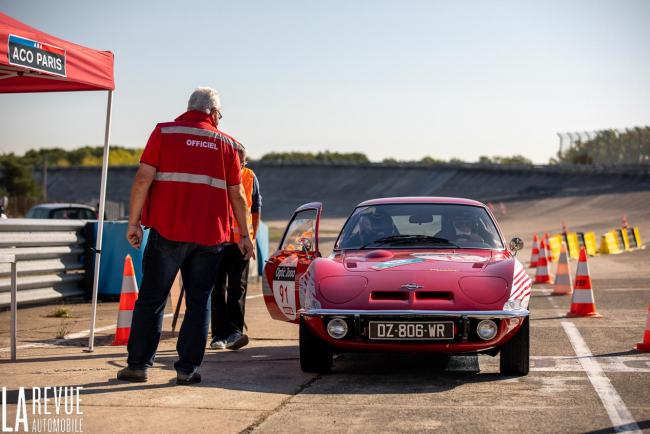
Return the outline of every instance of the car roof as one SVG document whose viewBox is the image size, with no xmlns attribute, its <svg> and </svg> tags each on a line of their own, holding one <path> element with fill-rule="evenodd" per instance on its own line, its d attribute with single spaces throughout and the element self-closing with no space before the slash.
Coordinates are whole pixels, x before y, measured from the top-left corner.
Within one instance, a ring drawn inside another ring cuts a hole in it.
<svg viewBox="0 0 650 434">
<path fill-rule="evenodd" d="M 380 205 L 391 204 L 410 204 L 423 203 L 448 204 L 469 205 L 473 206 L 486 207 L 483 203 L 473 200 L 465 198 L 445 197 L 440 197 L 420 196 L 418 197 L 393 197 L 372 199 L 363 202 L 357 205 L 358 206 Z"/>
<path fill-rule="evenodd" d="M 52 209 L 76 208 L 82 208 L 92 210 L 94 210 L 94 208 L 88 205 L 83 204 L 69 203 L 44 203 L 33 206 L 35 207 L 33 208 Z"/>
</svg>

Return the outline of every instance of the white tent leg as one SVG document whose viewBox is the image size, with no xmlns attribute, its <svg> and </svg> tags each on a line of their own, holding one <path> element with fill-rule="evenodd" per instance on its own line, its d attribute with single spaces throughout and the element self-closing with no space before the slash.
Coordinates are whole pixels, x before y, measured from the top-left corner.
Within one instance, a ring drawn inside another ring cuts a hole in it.
<svg viewBox="0 0 650 434">
<path fill-rule="evenodd" d="M 100 196 L 98 214 L 98 225 L 95 249 L 95 258 L 93 282 L 92 307 L 89 340 L 88 347 L 86 351 L 90 352 L 94 351 L 94 337 L 98 291 L 101 251 L 103 232 L 105 205 L 107 176 L 110 146 L 109 143 L 111 123 L 112 103 L 113 91 L 109 89 L 108 94 L 105 133 L 100 190 Z"/>
</svg>

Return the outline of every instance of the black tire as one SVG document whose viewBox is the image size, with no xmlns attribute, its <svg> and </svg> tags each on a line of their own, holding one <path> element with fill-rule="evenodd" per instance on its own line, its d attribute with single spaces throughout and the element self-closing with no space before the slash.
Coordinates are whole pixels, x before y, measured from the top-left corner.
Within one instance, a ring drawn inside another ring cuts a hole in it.
<svg viewBox="0 0 650 434">
<path fill-rule="evenodd" d="M 502 375 L 506 375 L 523 376 L 529 373 L 530 340 L 529 333 L 529 319 L 527 316 L 516 335 L 511 338 L 500 350 L 500 371 Z"/>
<path fill-rule="evenodd" d="M 301 368 L 304 372 L 313 373 L 329 373 L 333 364 L 333 352 L 331 347 L 314 335 L 301 317 L 300 323 L 299 336 L 299 342 L 300 362 Z"/>
</svg>

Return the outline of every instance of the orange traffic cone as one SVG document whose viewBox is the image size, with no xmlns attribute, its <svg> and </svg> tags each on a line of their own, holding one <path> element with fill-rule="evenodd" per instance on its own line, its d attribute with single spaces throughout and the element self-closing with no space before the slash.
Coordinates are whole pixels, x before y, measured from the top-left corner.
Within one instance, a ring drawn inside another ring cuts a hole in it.
<svg viewBox="0 0 650 434">
<path fill-rule="evenodd" d="M 556 270 L 556 274 L 553 292 L 549 295 L 567 295 L 573 292 L 567 252 L 567 248 L 566 243 L 562 242 L 560 254 Z"/>
<path fill-rule="evenodd" d="M 550 237 L 548 233 L 544 233 L 544 237 L 546 248 L 546 256 L 547 264 L 551 264 L 553 261 L 553 255 L 550 246 Z"/>
<path fill-rule="evenodd" d="M 587 257 L 585 248 L 581 247 L 576 273 L 576 276 L 571 306 L 569 311 L 566 316 L 569 317 L 603 317 L 596 310 L 590 275 L 587 262 Z"/>
<path fill-rule="evenodd" d="M 623 214 L 621 220 L 622 229 L 623 228 L 628 228 L 629 226 L 629 225 L 626 214 Z"/>
<path fill-rule="evenodd" d="M 551 279 L 549 274 L 547 258 L 546 244 L 543 238 L 540 245 L 540 251 L 538 263 L 536 271 L 535 279 L 535 283 L 551 283 Z"/>
<path fill-rule="evenodd" d="M 650 304 L 648 307 L 648 311 L 646 323 L 646 328 L 644 334 L 643 342 L 641 342 L 637 343 L 635 347 L 638 351 L 645 352 L 650 352 Z"/>
<path fill-rule="evenodd" d="M 534 234 L 532 247 L 530 263 L 529 268 L 533 268 L 538 266 L 539 255 L 538 238 L 537 234 Z"/>
<path fill-rule="evenodd" d="M 116 333 L 112 345 L 124 345 L 128 344 L 131 326 L 132 317 L 135 303 L 138 297 L 138 288 L 131 256 L 127 255 L 125 259 L 119 306 Z"/>
</svg>

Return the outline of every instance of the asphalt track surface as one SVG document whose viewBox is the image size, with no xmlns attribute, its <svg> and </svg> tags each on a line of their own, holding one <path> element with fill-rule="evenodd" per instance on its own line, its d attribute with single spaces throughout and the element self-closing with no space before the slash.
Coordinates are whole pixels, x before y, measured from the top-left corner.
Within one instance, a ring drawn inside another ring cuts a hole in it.
<svg viewBox="0 0 650 434">
<path fill-rule="evenodd" d="M 650 249 L 589 259 L 597 310 L 605 317 L 566 319 L 570 297 L 549 297 L 550 285 L 535 285 L 531 302 L 531 373 L 524 377 L 504 377 L 498 373 L 498 356 L 454 357 L 446 370 L 437 369 L 429 359 L 387 354 L 342 354 L 335 361 L 334 371 L 328 375 L 303 374 L 299 368 L 296 326 L 271 320 L 259 295 L 259 285 L 252 286 L 246 308 L 251 344 L 238 351 L 208 351 L 202 367 L 203 383 L 193 386 L 174 385 L 175 338 L 169 333 L 161 343 L 156 365 L 147 384 L 131 384 L 114 381 L 115 372 L 125 363 L 125 347 L 98 346 L 93 354 L 82 353 L 83 337 L 62 342 L 46 339 L 54 330 L 33 325 L 44 308 L 21 310 L 21 345 L 19 363 L 8 363 L 8 353 L 0 350 L 0 378 L 11 403 L 19 386 L 81 385 L 84 432 L 547 432 L 650 432 L 650 353 L 638 353 L 631 348 L 642 339 L 650 295 Z M 518 234 L 529 244 L 519 257 L 527 264 L 532 232 L 557 231 L 564 219 L 571 229 L 594 229 L 598 233 L 618 225 L 621 213 L 626 212 L 630 222 L 640 227 L 642 236 L 650 237 L 650 192 L 554 199 L 509 203 L 506 215 L 498 216 L 507 238 Z M 109 326 L 115 314 L 115 303 L 101 305 L 99 326 Z M 73 307 L 80 317 L 74 331 L 83 336 L 86 304 Z M 6 347 L 8 314 L 0 313 L 0 345 Z M 327 234 L 340 225 L 340 219 L 322 222 Z M 110 328 L 98 337 L 99 344 L 110 343 Z M 15 411 L 15 405 L 9 404 L 9 421 Z M 570 263 L 573 274 L 577 263 Z"/>
</svg>

